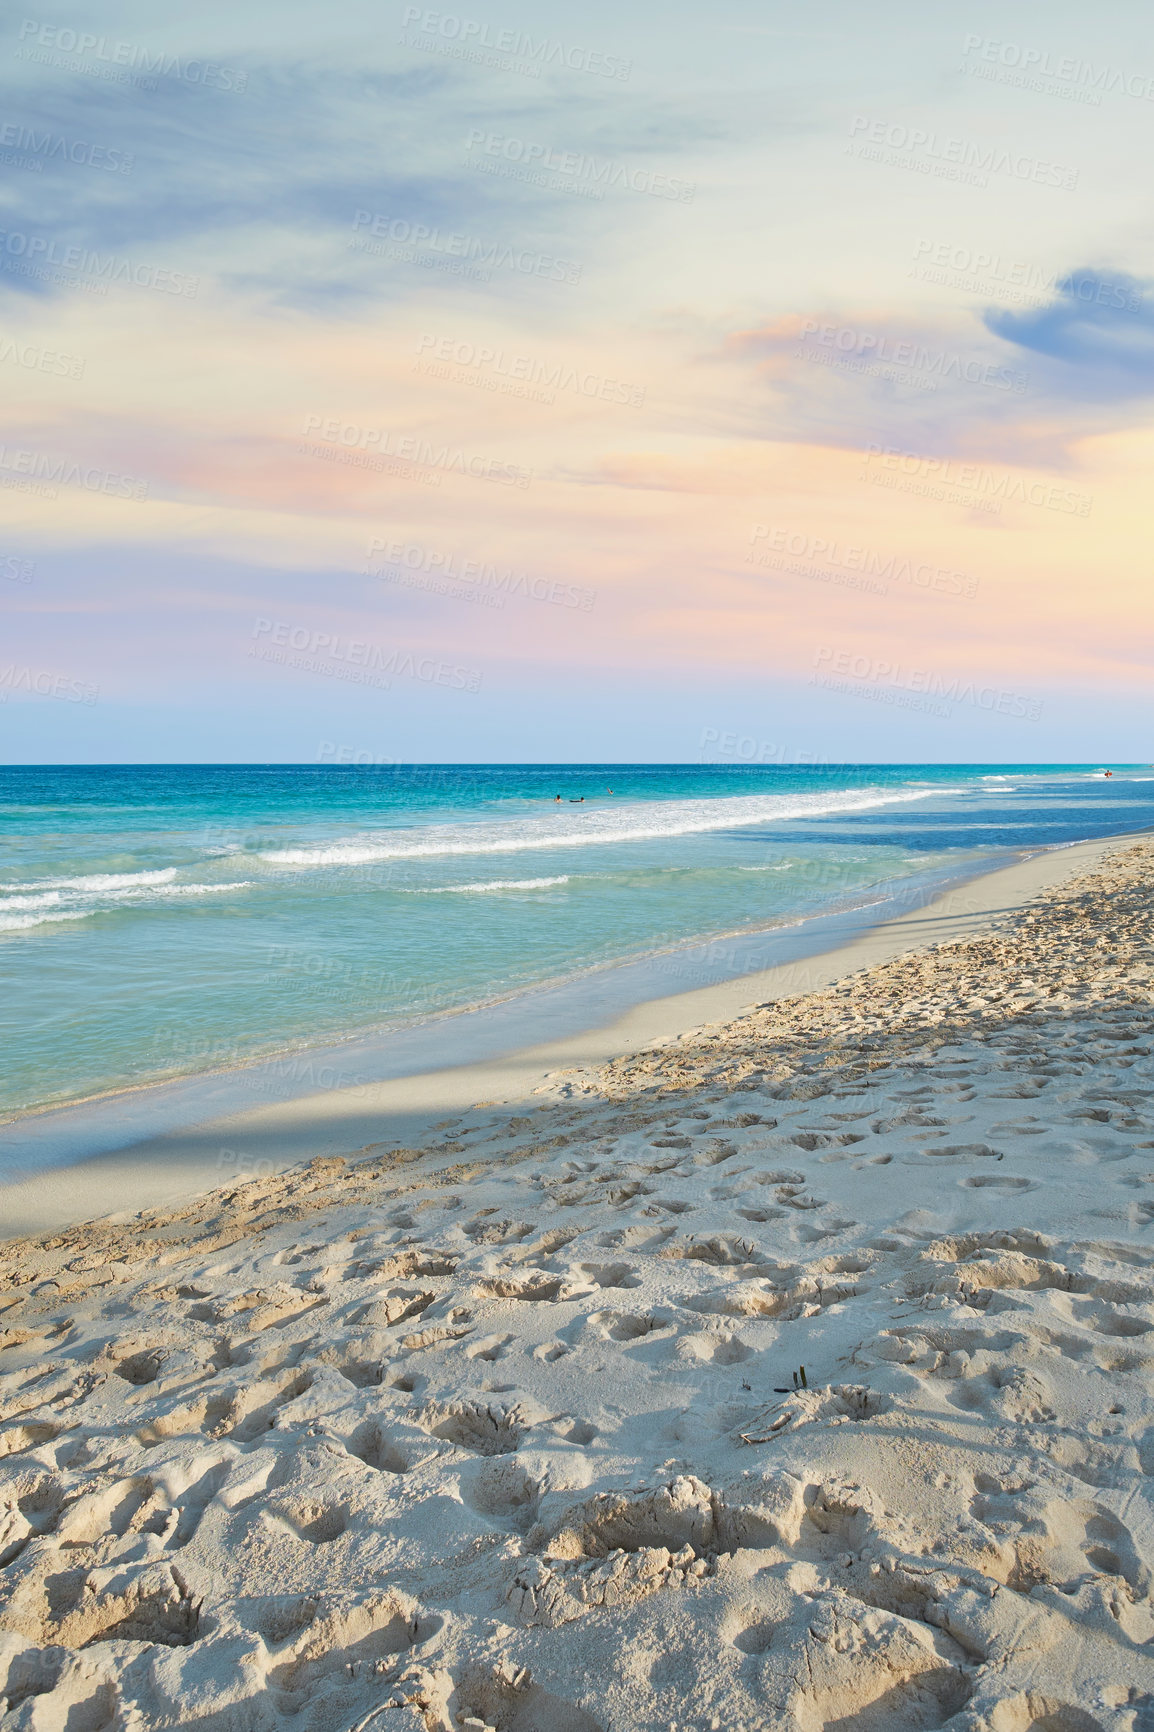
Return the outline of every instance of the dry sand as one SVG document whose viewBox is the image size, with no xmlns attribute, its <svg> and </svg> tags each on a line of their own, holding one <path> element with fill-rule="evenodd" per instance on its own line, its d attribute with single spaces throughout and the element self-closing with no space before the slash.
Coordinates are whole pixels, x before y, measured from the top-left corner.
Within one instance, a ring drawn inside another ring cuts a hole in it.
<svg viewBox="0 0 1154 1732">
<path fill-rule="evenodd" d="M 208 1732 L 481 1732 L 761 1731 L 1154 1732 L 1154 1271 L 1154 844 L 1128 842 L 972 934 L 871 966 L 836 984 L 551 1080 L 537 1107 L 470 1109 L 412 1146 L 275 1174 L 129 1221 L 97 1222 L 0 1247 L 0 1690 L 3 1731 L 76 1732 L 185 1726 Z"/>
</svg>

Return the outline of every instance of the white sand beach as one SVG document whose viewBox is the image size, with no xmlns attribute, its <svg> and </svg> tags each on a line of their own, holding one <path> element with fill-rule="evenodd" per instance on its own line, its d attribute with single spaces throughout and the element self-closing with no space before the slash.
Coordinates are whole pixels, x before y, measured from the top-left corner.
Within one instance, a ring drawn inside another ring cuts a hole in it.
<svg viewBox="0 0 1154 1732">
<path fill-rule="evenodd" d="M 146 1146 L 9 1189 L 10 1219 L 37 1232 L 0 1246 L 0 1728 L 36 1732 L 192 1727 L 208 1732 L 697 1732 L 917 1732 L 1150 1732 L 1154 1725 L 1154 1270 L 1154 842 L 1130 838 L 1037 857 L 795 973 L 660 1001 L 614 1027 L 481 1073 L 449 1072 L 263 1111 Z M 284 1169 L 208 1191 L 225 1141 L 253 1171 L 272 1149 Z"/>
</svg>

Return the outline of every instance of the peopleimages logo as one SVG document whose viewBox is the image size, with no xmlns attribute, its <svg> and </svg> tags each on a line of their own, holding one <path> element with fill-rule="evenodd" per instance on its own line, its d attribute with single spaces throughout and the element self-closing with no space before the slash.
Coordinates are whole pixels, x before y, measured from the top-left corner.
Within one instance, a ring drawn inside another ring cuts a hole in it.
<svg viewBox="0 0 1154 1732">
<path fill-rule="evenodd" d="M 1076 272 L 1043 266 L 1035 262 L 1013 259 L 996 251 L 922 237 L 914 247 L 912 277 L 953 287 L 973 287 L 988 296 L 1019 302 L 1038 302 L 1055 295 L 1087 305 L 1134 313 L 1141 312 L 1145 303 L 1141 289 L 1129 278 L 1115 280 L 1087 270 Z"/>
<path fill-rule="evenodd" d="M 1082 100 L 1098 102 L 1103 92 L 1125 95 L 1139 100 L 1154 101 L 1154 77 L 1103 64 L 1097 66 L 1073 56 L 1057 56 L 1047 49 L 1026 46 L 969 33 L 963 43 L 964 71 L 991 77 L 1006 73 L 1019 75 L 1007 80 L 1036 88 L 1048 77 L 1069 88 L 1063 94 L 1083 93 Z"/>
<path fill-rule="evenodd" d="M 578 71 L 618 81 L 629 80 L 633 62 L 629 60 L 511 28 L 497 28 L 488 23 L 409 5 L 405 9 L 401 28 L 412 33 L 401 38 L 402 44 L 540 77 L 544 68 Z"/>
<path fill-rule="evenodd" d="M 1039 720 L 1043 701 L 1002 688 L 981 685 L 955 675 L 948 677 L 934 670 L 910 667 L 881 658 L 821 646 L 815 652 L 810 684 L 898 707 L 910 708 L 947 718 L 950 714 L 949 703 L 964 703 L 989 712 L 1020 719 Z"/>
<path fill-rule="evenodd" d="M 528 488 L 534 471 L 506 461 L 464 452 L 458 448 L 436 445 L 429 440 L 392 434 L 389 430 L 366 427 L 331 417 L 310 414 L 303 430 L 305 435 L 314 434 L 329 445 L 401 462 L 436 471 L 462 474 L 501 485 Z"/>
<path fill-rule="evenodd" d="M 149 485 L 147 481 L 117 472 L 106 471 L 98 467 L 86 467 L 68 459 L 25 449 L 16 449 L 0 444 L 0 471 L 5 471 L 12 476 L 43 483 L 78 486 L 87 491 L 127 500 L 142 501 L 147 500 Z"/>
<path fill-rule="evenodd" d="M 55 350 L 42 348 L 37 345 L 22 343 L 18 340 L 0 337 L 0 362 L 7 362 L 30 370 L 78 380 L 83 377 L 86 363 L 85 359 Z"/>
<path fill-rule="evenodd" d="M 443 259 L 443 269 L 464 272 L 468 266 L 484 272 L 506 268 L 519 274 L 574 285 L 580 281 L 583 265 L 549 254 L 490 240 L 360 209 L 355 212 L 352 227 L 355 239 L 349 243 L 350 249 L 374 251 L 365 234 L 390 245 L 376 249 L 382 256 L 408 257 L 415 263 Z"/>
<path fill-rule="evenodd" d="M 737 758 L 747 762 L 787 764 L 802 766 L 827 766 L 831 761 L 810 750 L 788 749 L 782 745 L 756 739 L 752 736 L 740 735 L 734 731 L 723 732 L 713 727 L 705 727 L 699 741 L 699 751 L 713 750 L 720 755 Z"/>
<path fill-rule="evenodd" d="M 35 45 L 17 48 L 15 58 L 50 64 L 69 64 L 68 60 L 59 57 L 73 56 L 79 63 L 89 56 L 106 64 L 108 76 L 115 78 L 119 70 L 145 73 L 153 80 L 160 77 L 228 92 L 241 93 L 247 86 L 247 74 L 225 66 L 195 59 L 185 59 L 163 50 L 155 50 L 66 27 L 24 18 L 19 31 L 19 42 Z M 155 82 L 146 84 L 138 80 L 142 88 L 155 88 Z M 88 71 L 82 63 L 76 69 Z"/>
<path fill-rule="evenodd" d="M 481 671 L 441 661 L 431 656 L 415 656 L 408 650 L 385 646 L 260 616 L 254 621 L 249 657 L 388 691 L 394 678 L 410 678 L 420 682 L 475 693 L 481 688 Z"/>
<path fill-rule="evenodd" d="M 849 154 L 952 179 L 967 180 L 984 187 L 986 181 L 977 177 L 993 173 L 1066 190 L 1076 189 L 1080 171 L 1027 153 L 959 137 L 951 137 L 902 123 L 880 121 L 856 115 L 849 127 L 852 143 L 845 148 Z"/>
<path fill-rule="evenodd" d="M 61 160 L 110 172 L 130 173 L 136 160 L 133 153 L 80 140 L 70 140 L 47 131 L 40 133 L 32 127 L 14 123 L 0 124 L 0 148 L 26 153 L 36 160 Z"/>
<path fill-rule="evenodd" d="M 932 388 L 940 381 L 955 381 L 1021 393 L 1026 390 L 1030 377 L 1025 371 L 907 339 L 895 339 L 888 334 L 846 326 L 840 327 L 807 318 L 802 324 L 801 337 L 803 345 L 815 343 L 832 352 L 836 359 L 908 368 L 925 378 Z"/>
<path fill-rule="evenodd" d="M 43 277 L 49 269 L 99 279 L 96 288 L 103 293 L 108 283 L 122 283 L 195 299 L 200 278 L 110 254 L 101 254 L 79 245 L 63 245 L 54 238 L 18 231 L 0 230 L 0 270 Z"/>
<path fill-rule="evenodd" d="M 488 592 L 501 606 L 506 596 L 516 596 L 587 612 L 594 606 L 597 591 L 580 586 L 544 578 L 477 560 L 460 558 L 450 551 L 436 550 L 398 540 L 388 541 L 381 537 L 372 537 L 367 548 L 368 560 L 382 555 L 387 565 L 395 570 L 399 578 L 402 573 L 444 584 L 445 588 L 456 585 L 473 585 L 477 594 Z M 388 572 L 372 571 L 369 575 L 387 578 Z"/>
<path fill-rule="evenodd" d="M 99 700 L 99 687 L 86 681 L 77 680 L 67 675 L 10 663 L 5 666 L 0 665 L 0 703 L 7 703 L 9 694 L 21 691 L 58 700 L 92 706 Z"/>
<path fill-rule="evenodd" d="M 569 391 L 590 399 L 636 407 L 644 403 L 646 387 L 559 363 L 541 361 L 529 356 L 513 354 L 487 345 L 424 334 L 417 343 L 420 370 L 430 371 L 429 359 L 441 367 L 443 375 L 455 379 L 454 368 L 471 382 L 474 374 L 487 388 L 520 395 L 519 386 L 540 394 L 540 400 L 553 403 L 557 391 Z"/>
<path fill-rule="evenodd" d="M 905 479 L 926 490 L 929 496 L 944 496 L 944 488 L 955 488 L 986 502 L 987 508 L 996 511 L 1006 502 L 1021 503 L 1083 517 L 1090 516 L 1094 497 L 1057 484 L 1040 481 L 1031 482 L 1005 471 L 999 472 L 974 463 L 960 463 L 951 458 L 931 456 L 871 442 L 865 449 L 866 465 L 877 463 L 878 471 L 867 473 L 865 479 L 879 485 L 900 486 Z"/>
<path fill-rule="evenodd" d="M 619 188 L 679 202 L 693 202 L 697 184 L 643 168 L 630 168 L 623 163 L 578 152 L 557 150 L 550 145 L 474 128 L 466 140 L 467 164 L 497 173 L 507 172 L 503 164 L 535 177 L 550 174 L 562 177 L 560 184 L 569 186 L 587 196 L 601 198 L 607 187 Z M 485 157 L 500 159 L 498 163 L 485 163 Z"/>
<path fill-rule="evenodd" d="M 808 576 L 830 576 L 822 568 L 833 566 L 851 575 L 874 581 L 882 594 L 889 593 L 880 584 L 907 583 L 912 587 L 971 599 L 977 592 L 979 580 L 962 572 L 895 553 L 883 553 L 864 546 L 840 542 L 835 538 L 819 537 L 781 527 L 758 524 L 751 531 L 747 563 L 762 564 Z M 805 562 L 799 566 L 790 561 Z"/>
</svg>

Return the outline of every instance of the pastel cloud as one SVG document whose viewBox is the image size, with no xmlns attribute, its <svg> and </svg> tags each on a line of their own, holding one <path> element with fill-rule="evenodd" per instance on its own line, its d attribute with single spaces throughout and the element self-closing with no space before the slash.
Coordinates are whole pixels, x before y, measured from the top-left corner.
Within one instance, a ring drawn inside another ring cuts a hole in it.
<svg viewBox="0 0 1154 1732">
<path fill-rule="evenodd" d="M 940 21 L 911 18 L 893 64 L 848 3 L 774 33 L 673 15 L 659 31 L 596 8 L 581 28 L 634 64 L 628 80 L 549 71 L 538 79 L 384 41 L 376 11 L 351 3 L 337 21 L 285 14 L 133 28 L 130 9 L 100 28 L 205 51 L 250 73 L 246 92 L 212 92 L 176 78 L 151 94 L 28 60 L 6 66 L 5 114 L 133 154 L 131 173 L 56 162 L 10 174 L 0 225 L 0 495 L 9 545 L 38 559 L 41 578 L 17 599 L 20 637 L 107 669 L 124 698 L 223 692 L 235 716 L 293 714 L 292 683 L 246 658 L 255 614 L 480 656 L 515 697 L 550 677 L 625 687 L 635 674 L 677 725 L 696 679 L 771 693 L 806 685 L 821 647 L 1076 689 L 1138 688 L 1149 638 L 1141 509 L 1149 458 L 1144 401 L 1154 383 L 1154 326 L 1132 195 L 1111 179 L 1113 136 L 1136 137 L 1137 111 L 1076 115 L 952 76 L 958 44 Z M 1009 181 L 977 189 L 845 156 L 846 113 L 871 102 L 880 78 L 896 114 L 939 94 L 942 132 L 1029 131 L 1034 152 L 1057 151 L 1066 125 L 1086 177 L 1076 198 Z M 1023 245 L 1052 262 L 1052 290 L 1007 307 L 996 274 L 951 288 L 910 268 L 929 235 L 975 236 L 991 258 Z M 35 274 L 9 237 L 33 234 L 195 278 L 196 293 L 174 295 L 75 268 Z M 484 609 L 444 575 L 473 562 L 597 592 L 590 612 L 523 598 Z M 12 463 L 22 450 L 145 478 L 148 497 L 130 503 L 73 483 L 39 496 Z M 372 541 L 421 551 L 412 584 L 369 574 Z M 633 183 L 583 181 L 564 158 L 624 166 Z M 568 40 L 571 20 L 548 9 L 533 25 Z M 49 353 L 83 361 L 76 378 L 39 365 Z M 538 146 L 560 153 L 561 166 L 542 170 Z"/>
</svg>

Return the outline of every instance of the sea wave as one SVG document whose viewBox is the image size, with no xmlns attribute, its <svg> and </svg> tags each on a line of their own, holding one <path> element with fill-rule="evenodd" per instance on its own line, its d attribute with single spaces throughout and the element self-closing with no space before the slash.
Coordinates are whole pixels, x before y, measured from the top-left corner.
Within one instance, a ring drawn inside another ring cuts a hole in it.
<svg viewBox="0 0 1154 1732">
<path fill-rule="evenodd" d="M 723 829 L 860 811 L 928 798 L 936 789 L 893 791 L 874 789 L 827 794 L 724 797 L 710 800 L 668 801 L 611 809 L 598 805 L 577 816 L 568 811 L 534 819 L 424 827 L 411 838 L 401 831 L 356 836 L 318 845 L 268 850 L 257 856 L 269 864 L 305 868 L 363 865 L 385 860 L 471 854 L 503 853 L 653 840 Z"/>
<path fill-rule="evenodd" d="M 217 884 L 190 884 L 154 883 L 112 890 L 75 892 L 70 895 L 62 891 L 0 897 L 0 931 L 26 929 L 55 921 L 87 918 L 100 913 L 111 913 L 126 903 L 212 895 L 249 888 L 255 881 L 248 880 Z M 87 903 L 93 906 L 77 906 Z"/>
<path fill-rule="evenodd" d="M 121 892 L 117 900 L 130 900 L 161 898 L 172 896 L 185 896 L 215 894 L 252 887 L 254 880 L 248 880 L 215 884 L 202 884 L 172 885 L 154 890 L 143 889 Z"/>
<path fill-rule="evenodd" d="M 96 894 L 103 894 L 123 888 L 171 882 L 177 875 L 177 867 L 131 873 L 111 874 L 93 874 L 69 878 L 56 877 L 30 881 L 22 885 L 0 885 L 0 892 L 9 894 L 21 892 L 68 889 Z"/>
<path fill-rule="evenodd" d="M 80 920 L 90 918 L 97 910 L 69 911 L 68 910 L 21 915 L 0 916 L 0 932 L 24 930 L 53 922 Z"/>
<path fill-rule="evenodd" d="M 10 895 L 0 896 L 0 910 L 11 909 L 23 911 L 58 906 L 63 899 L 59 891 L 24 896 Z"/>
<path fill-rule="evenodd" d="M 531 890 L 569 883 L 569 874 L 521 880 L 499 880 L 447 886 L 418 888 L 410 892 L 414 894 L 484 893 L 507 890 Z"/>
</svg>

